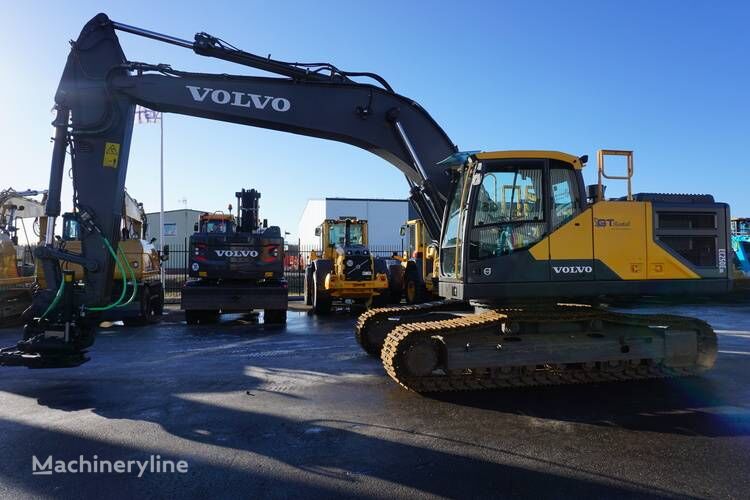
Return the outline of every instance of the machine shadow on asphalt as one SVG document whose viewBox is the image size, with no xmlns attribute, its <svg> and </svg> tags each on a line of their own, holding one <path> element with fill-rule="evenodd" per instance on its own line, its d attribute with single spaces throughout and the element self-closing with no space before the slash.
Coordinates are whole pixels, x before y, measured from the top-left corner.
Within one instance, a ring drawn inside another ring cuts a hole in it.
<svg viewBox="0 0 750 500">
<path fill-rule="evenodd" d="M 598 497 L 627 496 L 637 492 L 641 498 L 661 498 L 664 493 L 647 485 L 583 471 L 583 479 L 578 468 L 496 448 L 486 448 L 534 462 L 533 467 L 509 465 L 442 450 L 440 446 L 427 447 L 399 441 L 404 435 L 415 436 L 414 430 L 387 428 L 395 433 L 386 439 L 361 433 L 369 424 L 353 422 L 297 419 L 250 410 L 252 403 L 242 410 L 213 404 L 176 394 L 156 394 L 138 384 L 131 384 L 122 392 L 113 393 L 94 381 L 40 383 L 13 393 L 19 396 L 35 399 L 38 404 L 52 409 L 70 412 L 88 410 L 108 420 L 128 421 L 138 429 L 145 423 L 155 424 L 169 436 L 161 436 L 158 444 L 147 435 L 114 439 L 110 436 L 97 439 L 95 430 L 72 432 L 40 427 L 14 419 L 0 419 L 6 446 L 33 449 L 36 456 L 63 456 L 71 450 L 78 454 L 105 457 L 132 457 L 158 453 L 164 458 L 178 457 L 185 460 L 204 477 L 215 480 L 202 482 L 171 480 L 173 493 L 188 492 L 193 496 L 228 495 L 241 485 L 245 494 L 268 495 L 266 485 L 272 481 L 274 494 L 283 496 L 305 491 L 306 496 L 328 498 L 356 489 L 363 477 L 413 491 L 458 497 L 476 487 L 487 488 L 486 484 L 472 486 L 469 478 L 497 478 L 495 486 L 505 491 L 544 496 L 553 490 L 563 496 Z M 71 475 L 42 479 L 28 473 L 26 463 L 17 462 L 1 473 L 8 482 L 38 495 L 44 494 L 53 483 L 58 494 L 75 492 L 82 478 Z M 93 474 L 86 477 L 87 488 L 112 489 L 127 479 Z M 128 486 L 130 494 L 159 491 L 158 477 L 151 476 Z M 386 457 L 410 464 L 420 464 L 416 468 L 384 467 Z M 248 466 L 236 452 L 250 454 L 253 466 Z M 234 453 L 231 458 L 217 458 L 217 449 Z M 259 380 L 252 380 L 244 386 L 255 392 Z M 454 477 L 463 477 L 468 481 L 455 481 Z M 480 449 L 486 447 L 465 443 Z"/>
<path fill-rule="evenodd" d="M 615 382 L 597 384 L 527 388 L 518 390 L 488 391 L 457 393 L 438 393 L 428 396 L 438 401 L 502 413 L 508 413 L 551 421 L 562 421 L 639 431 L 694 436 L 721 437 L 750 435 L 750 423 L 747 418 L 734 418 L 723 409 L 731 405 L 721 395 L 717 383 L 709 379 L 694 378 L 683 380 L 656 380 L 625 383 Z"/>
</svg>

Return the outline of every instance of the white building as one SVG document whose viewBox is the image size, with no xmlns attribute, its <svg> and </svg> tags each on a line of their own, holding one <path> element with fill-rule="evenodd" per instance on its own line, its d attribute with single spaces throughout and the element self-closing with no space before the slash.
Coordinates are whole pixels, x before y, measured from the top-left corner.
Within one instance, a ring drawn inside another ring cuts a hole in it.
<svg viewBox="0 0 750 500">
<path fill-rule="evenodd" d="M 298 234 L 301 246 L 316 246 L 319 242 L 319 237 L 315 236 L 315 229 L 326 219 L 334 219 L 345 216 L 368 220 L 369 242 L 370 247 L 398 247 L 409 244 L 406 238 L 400 235 L 400 228 L 411 218 L 415 218 L 415 214 L 408 201 L 404 199 L 368 199 L 346 198 L 309 199 L 299 221 Z"/>
<path fill-rule="evenodd" d="M 166 245 L 182 247 L 186 245 L 186 241 L 194 231 L 194 224 L 198 221 L 201 214 L 206 212 L 195 210 L 185 209 L 164 211 L 164 236 Z M 156 238 L 156 244 L 158 248 L 160 212 L 146 213 L 148 225 L 146 239 Z"/>
</svg>

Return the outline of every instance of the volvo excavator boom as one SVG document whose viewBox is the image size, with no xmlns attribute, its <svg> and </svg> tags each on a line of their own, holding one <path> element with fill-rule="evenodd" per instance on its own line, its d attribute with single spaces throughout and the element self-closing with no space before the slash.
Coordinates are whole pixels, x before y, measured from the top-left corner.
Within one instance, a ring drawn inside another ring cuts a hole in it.
<svg viewBox="0 0 750 500">
<path fill-rule="evenodd" d="M 152 109 L 300 134 L 354 145 L 384 158 L 403 172 L 411 189 L 411 200 L 432 233 L 438 235 L 451 179 L 436 164 L 457 150 L 444 131 L 417 102 L 395 93 L 384 79 L 372 73 L 343 71 L 330 64 L 307 64 L 282 62 L 244 52 L 215 37 L 200 32 L 192 42 L 112 21 L 101 13 L 86 24 L 71 49 L 56 95 L 55 133 L 46 214 L 49 218 L 45 243 L 37 252 L 48 278 L 48 288 L 37 296 L 26 316 L 29 321 L 20 349 L 4 349 L 0 358 L 1 363 L 45 366 L 83 363 L 81 352 L 93 342 L 97 311 L 108 308 L 113 266 L 118 265 L 116 253 L 119 223 L 136 104 Z M 197 54 L 224 60 L 276 74 L 272 77 L 193 73 L 175 70 L 168 65 L 128 61 L 116 36 L 118 30 L 191 49 Z M 55 217 L 60 216 L 60 194 L 67 151 L 71 156 L 77 215 L 82 231 L 82 254 L 74 254 L 54 246 Z M 86 274 L 83 290 L 67 285 L 59 264 L 67 261 L 82 265 Z M 354 80 L 369 79 L 370 84 Z"/>
</svg>

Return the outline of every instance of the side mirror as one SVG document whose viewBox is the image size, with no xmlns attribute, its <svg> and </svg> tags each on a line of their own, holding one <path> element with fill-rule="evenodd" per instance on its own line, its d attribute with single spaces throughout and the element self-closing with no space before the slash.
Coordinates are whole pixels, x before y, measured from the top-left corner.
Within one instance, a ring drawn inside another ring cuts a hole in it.
<svg viewBox="0 0 750 500">
<path fill-rule="evenodd" d="M 316 227 L 315 230 L 315 236 L 321 236 L 321 229 L 320 227 Z"/>
<path fill-rule="evenodd" d="M 150 244 L 154 244 L 157 240 L 157 238 L 156 237 L 152 237 L 149 241 Z"/>
<path fill-rule="evenodd" d="M 405 236 L 406 232 L 406 228 L 405 226 L 401 226 L 400 229 L 400 236 Z"/>
<path fill-rule="evenodd" d="M 199 225 L 196 221 L 196 223 L 194 223 L 194 232 L 198 232 L 199 228 Z"/>
</svg>

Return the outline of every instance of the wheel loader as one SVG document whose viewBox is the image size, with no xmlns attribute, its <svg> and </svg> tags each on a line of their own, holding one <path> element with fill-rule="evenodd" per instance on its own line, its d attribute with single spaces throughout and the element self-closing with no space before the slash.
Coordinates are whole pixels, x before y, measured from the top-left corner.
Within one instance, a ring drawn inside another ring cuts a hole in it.
<svg viewBox="0 0 750 500">
<path fill-rule="evenodd" d="M 368 224 L 366 220 L 349 217 L 340 217 L 336 219 L 326 219 L 316 228 L 315 233 L 320 239 L 319 252 L 315 250 L 311 251 L 310 262 L 305 271 L 304 287 L 306 304 L 313 306 L 313 311 L 317 314 L 326 314 L 330 312 L 334 302 L 368 308 L 377 297 L 389 295 L 388 271 L 385 261 L 374 256 L 368 249 Z"/>
<path fill-rule="evenodd" d="M 401 236 L 408 236 L 408 248 L 399 259 L 402 267 L 397 277 L 392 278 L 400 283 L 403 297 L 408 304 L 415 304 L 433 300 L 438 298 L 438 290 L 439 274 L 437 260 L 438 253 L 437 242 L 433 241 L 421 219 L 410 219 L 401 229 Z M 391 276 L 397 273 L 392 271 Z"/>
</svg>

